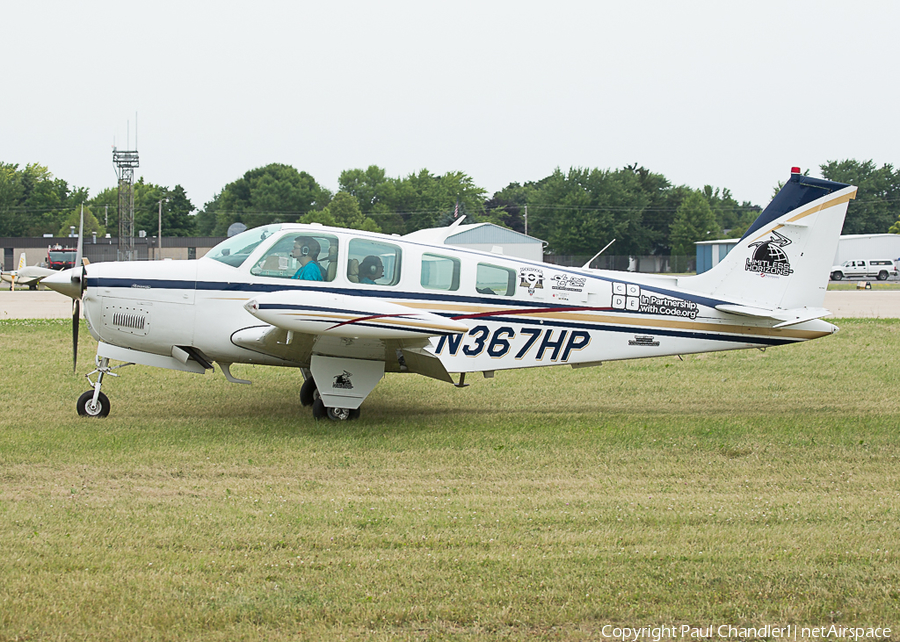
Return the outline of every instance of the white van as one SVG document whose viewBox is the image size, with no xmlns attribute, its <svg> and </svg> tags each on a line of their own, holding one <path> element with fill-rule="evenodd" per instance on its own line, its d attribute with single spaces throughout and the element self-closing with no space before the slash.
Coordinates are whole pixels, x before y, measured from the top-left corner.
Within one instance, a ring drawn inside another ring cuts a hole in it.
<svg viewBox="0 0 900 642">
<path fill-rule="evenodd" d="M 849 260 L 844 262 L 839 266 L 833 266 L 831 269 L 831 279 L 837 281 L 847 278 L 875 278 L 881 281 L 887 280 L 891 276 L 898 277 L 898 271 L 892 260 Z"/>
</svg>

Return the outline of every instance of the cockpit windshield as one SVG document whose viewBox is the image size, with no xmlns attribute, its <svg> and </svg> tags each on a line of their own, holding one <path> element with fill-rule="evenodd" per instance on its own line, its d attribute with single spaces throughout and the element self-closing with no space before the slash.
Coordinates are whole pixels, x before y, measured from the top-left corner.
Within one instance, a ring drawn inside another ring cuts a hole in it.
<svg viewBox="0 0 900 642">
<path fill-rule="evenodd" d="M 207 258 L 213 259 L 233 267 L 239 267 L 262 242 L 281 229 L 282 224 L 274 224 L 248 230 L 226 240 L 217 245 L 206 254 Z"/>
</svg>

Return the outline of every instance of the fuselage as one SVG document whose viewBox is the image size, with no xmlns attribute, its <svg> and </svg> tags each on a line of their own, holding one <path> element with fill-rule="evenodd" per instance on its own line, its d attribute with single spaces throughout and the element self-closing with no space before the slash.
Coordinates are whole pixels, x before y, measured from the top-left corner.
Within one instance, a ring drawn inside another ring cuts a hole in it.
<svg viewBox="0 0 900 642">
<path fill-rule="evenodd" d="M 214 361 L 307 367 L 310 349 L 290 350 L 271 346 L 304 336 L 309 344 L 344 344 L 359 340 L 361 358 L 384 359 L 387 370 L 400 369 L 393 352 L 399 346 L 420 346 L 439 358 L 448 372 L 473 372 L 558 364 L 582 365 L 610 360 L 778 345 L 816 338 L 836 331 L 833 325 L 819 319 L 777 329 L 775 321 L 730 314 L 714 308 L 728 301 L 690 292 L 679 285 L 679 280 L 620 272 L 575 269 L 404 238 L 327 227 L 284 224 L 251 230 L 222 244 L 200 260 L 141 263 L 94 263 L 88 267 L 83 309 L 93 336 L 103 343 L 160 355 L 171 355 L 174 346 L 192 346 Z M 300 267 L 287 248 L 298 237 L 315 239 L 322 281 L 295 279 Z M 368 279 L 358 271 L 372 255 L 380 258 L 382 276 Z M 259 337 L 277 327 L 284 330 L 283 338 L 265 347 Z"/>
</svg>

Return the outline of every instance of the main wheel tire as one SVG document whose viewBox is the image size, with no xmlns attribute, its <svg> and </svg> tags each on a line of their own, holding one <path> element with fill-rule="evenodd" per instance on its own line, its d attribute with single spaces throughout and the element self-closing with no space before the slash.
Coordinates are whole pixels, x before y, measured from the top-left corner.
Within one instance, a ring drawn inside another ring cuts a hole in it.
<svg viewBox="0 0 900 642">
<path fill-rule="evenodd" d="M 300 390 L 300 400 L 303 407 L 312 406 L 319 397 L 317 387 L 313 378 L 309 377 L 304 382 Z"/>
<path fill-rule="evenodd" d="M 325 406 L 321 398 L 317 398 L 312 405 L 312 414 L 315 419 L 324 419 L 327 415 L 328 410 Z"/>
<path fill-rule="evenodd" d="M 345 408 L 327 408 L 327 412 L 328 418 L 334 421 L 346 421 L 352 419 L 352 410 Z"/>
<path fill-rule="evenodd" d="M 110 409 L 110 403 L 106 395 L 102 392 L 99 393 L 96 404 L 93 403 L 94 390 L 90 390 L 82 394 L 77 401 L 77 411 L 80 416 L 94 417 L 98 418 L 108 416 Z"/>
<path fill-rule="evenodd" d="M 877 280 L 882 281 L 884 281 L 888 279 L 888 272 L 883 270 L 879 272 L 877 276 Z"/>
<path fill-rule="evenodd" d="M 843 274 L 839 271 L 834 271 L 831 276 L 832 280 L 837 281 L 839 281 L 843 279 Z"/>
</svg>

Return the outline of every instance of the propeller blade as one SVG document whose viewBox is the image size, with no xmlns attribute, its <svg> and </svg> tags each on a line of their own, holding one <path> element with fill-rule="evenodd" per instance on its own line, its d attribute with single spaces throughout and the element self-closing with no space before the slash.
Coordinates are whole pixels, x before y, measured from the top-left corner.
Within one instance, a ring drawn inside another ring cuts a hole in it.
<svg viewBox="0 0 900 642">
<path fill-rule="evenodd" d="M 81 301 L 77 298 L 73 300 L 73 323 L 72 328 L 73 336 L 72 334 L 73 344 L 73 374 L 77 369 L 77 356 L 78 340 L 80 321 L 80 307 Z"/>
<path fill-rule="evenodd" d="M 76 255 L 73 267 L 79 267 L 82 265 L 83 249 L 83 239 L 84 217 L 84 207 L 82 203 L 78 238 Z"/>
</svg>

